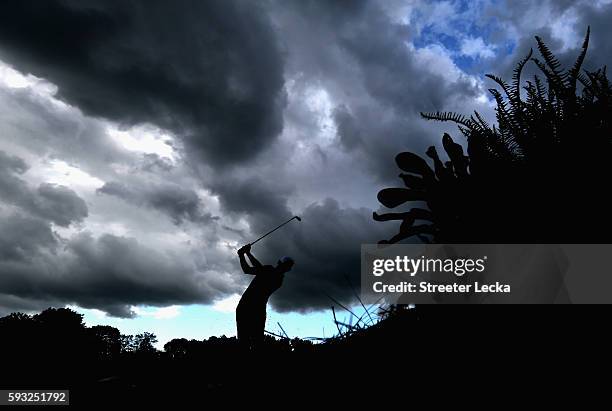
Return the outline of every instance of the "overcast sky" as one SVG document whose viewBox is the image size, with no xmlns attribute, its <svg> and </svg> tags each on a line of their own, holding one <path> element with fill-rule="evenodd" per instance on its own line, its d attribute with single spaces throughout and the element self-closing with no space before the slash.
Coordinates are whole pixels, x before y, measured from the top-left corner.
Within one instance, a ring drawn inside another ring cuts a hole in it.
<svg viewBox="0 0 612 411">
<path fill-rule="evenodd" d="M 200 329 L 198 336 L 233 332 L 232 307 L 250 279 L 241 274 L 234 249 L 295 214 L 304 218 L 253 247 L 254 254 L 270 264 L 283 255 L 292 255 L 297 264 L 271 302 L 276 314 L 302 335 L 318 329 L 321 314 L 312 312 L 330 307 L 329 295 L 348 304 L 354 302 L 351 284 L 359 284 L 359 245 L 389 237 L 398 227 L 371 221 L 378 190 L 397 183 L 394 154 L 407 150 L 423 152 L 447 131 L 464 143 L 452 125 L 429 123 L 419 118 L 419 111 L 451 110 L 466 113 L 476 109 L 491 119 L 493 112 L 485 90 L 493 86 L 482 76 L 490 71 L 508 78 L 515 63 L 534 46 L 533 35 L 540 34 L 565 62 L 574 58 L 588 24 L 592 27 L 591 49 L 586 66 L 592 69 L 612 61 L 612 46 L 609 42 L 612 7 L 609 0 L 473 1 L 367 0 L 341 1 L 280 0 L 134 1 L 20 1 L 3 2 L 0 17 L 0 314 L 70 305 L 106 323 L 122 319 L 125 328 L 141 325 L 168 338 Z M 185 325 L 164 331 L 163 320 L 169 318 Z M 213 325 L 216 313 L 223 314 L 220 325 Z"/>
</svg>

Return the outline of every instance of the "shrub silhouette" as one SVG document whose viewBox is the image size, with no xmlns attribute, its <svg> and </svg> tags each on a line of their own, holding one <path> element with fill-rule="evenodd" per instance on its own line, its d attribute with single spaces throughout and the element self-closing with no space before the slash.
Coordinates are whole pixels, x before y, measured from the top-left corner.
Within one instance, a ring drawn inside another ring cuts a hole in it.
<svg viewBox="0 0 612 411">
<path fill-rule="evenodd" d="M 425 202 L 427 208 L 414 207 L 407 211 L 373 216 L 376 221 L 401 220 L 400 233 L 380 243 L 395 243 L 416 236 L 426 242 L 449 243 L 587 243 L 604 242 L 612 225 L 610 214 L 612 203 L 606 191 L 612 172 L 608 162 L 612 155 L 611 143 L 612 91 L 605 68 L 594 71 L 582 70 L 589 44 L 590 28 L 576 62 L 569 70 L 563 70 L 558 60 L 540 38 L 536 36 L 537 46 L 543 60 L 533 57 L 533 50 L 516 65 L 511 84 L 493 75 L 486 75 L 502 89 L 489 89 L 495 101 L 497 125 L 490 126 L 477 111 L 469 117 L 450 112 L 420 113 L 424 119 L 455 122 L 467 140 L 467 153 L 446 133 L 441 142 L 449 158 L 445 163 L 433 146 L 425 152 L 434 164 L 433 170 L 425 159 L 411 152 L 400 153 L 396 158 L 397 166 L 406 173 L 399 174 L 406 188 L 387 188 L 378 193 L 378 200 L 387 208 L 395 208 L 409 201 Z M 542 74 L 523 84 L 520 76 L 528 62 L 534 63 Z"/>
</svg>

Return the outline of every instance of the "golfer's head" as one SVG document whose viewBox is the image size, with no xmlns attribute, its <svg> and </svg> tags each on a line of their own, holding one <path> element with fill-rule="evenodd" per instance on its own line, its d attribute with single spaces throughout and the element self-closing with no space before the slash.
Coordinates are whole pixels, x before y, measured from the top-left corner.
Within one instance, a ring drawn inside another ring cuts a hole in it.
<svg viewBox="0 0 612 411">
<path fill-rule="evenodd" d="M 294 264 L 294 260 L 291 257 L 285 256 L 278 260 L 278 262 L 277 267 L 281 269 L 284 273 L 290 271 Z"/>
</svg>

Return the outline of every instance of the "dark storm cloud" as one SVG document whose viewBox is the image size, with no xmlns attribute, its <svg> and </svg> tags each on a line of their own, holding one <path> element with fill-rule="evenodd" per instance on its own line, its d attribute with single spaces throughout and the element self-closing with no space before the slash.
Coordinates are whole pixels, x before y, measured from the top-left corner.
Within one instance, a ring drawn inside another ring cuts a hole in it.
<svg viewBox="0 0 612 411">
<path fill-rule="evenodd" d="M 213 192 L 219 195 L 221 206 L 225 212 L 246 216 L 251 224 L 252 231 L 257 233 L 270 228 L 275 223 L 288 219 L 291 215 L 287 202 L 289 193 L 286 187 L 274 186 L 274 183 L 258 177 L 251 177 L 244 180 L 234 179 L 227 179 L 212 187 Z"/>
<path fill-rule="evenodd" d="M 0 260 L 0 304 L 11 296 L 19 296 L 19 301 L 13 299 L 13 307 L 3 307 L 18 310 L 27 309 L 28 305 L 37 306 L 57 302 L 76 304 L 82 307 L 102 309 L 111 315 L 123 317 L 134 316 L 129 307 L 138 304 L 158 305 L 201 303 L 211 303 L 215 296 L 233 291 L 232 284 L 226 284 L 219 280 L 202 278 L 197 272 L 197 268 L 184 256 L 149 248 L 133 239 L 106 234 L 97 239 L 86 233 L 79 234 L 64 244 L 61 257 L 50 246 L 55 246 L 55 240 L 47 227 L 38 221 L 14 216 L 0 223 L 0 245 L 10 245 L 1 252 L 11 253 Z M 9 231 L 17 223 L 25 230 Z"/>
<path fill-rule="evenodd" d="M 394 110 L 400 114 L 415 114 L 425 108 L 424 100 L 432 107 L 444 107 L 446 99 L 451 99 L 455 96 L 468 97 L 477 97 L 477 89 L 466 79 L 455 82 L 449 82 L 440 75 L 419 63 L 415 55 L 404 43 L 410 38 L 409 26 L 391 22 L 389 16 L 381 11 L 378 5 L 371 3 L 367 10 L 361 17 L 360 23 L 340 35 L 339 43 L 357 62 L 363 73 L 365 86 L 371 96 L 385 106 Z"/>
<path fill-rule="evenodd" d="M 132 154 L 122 148 L 108 135 L 105 123 L 84 116 L 76 109 L 70 109 L 50 102 L 46 95 L 47 90 L 42 91 L 37 87 L 10 88 L 0 87 L 0 147 L 10 151 L 10 143 L 17 144 L 36 158 L 61 160 L 65 163 L 75 165 L 82 170 L 105 180 L 107 174 L 112 174 L 112 167 L 119 164 L 123 165 L 130 164 L 133 160 Z M 45 89 L 49 86 L 43 80 L 40 85 Z M 9 143 L 8 147 L 3 146 L 5 142 Z"/>
<path fill-rule="evenodd" d="M 88 216 L 87 204 L 72 190 L 66 187 L 44 183 L 35 190 L 31 189 L 19 175 L 24 173 L 28 167 L 22 159 L 8 155 L 0 150 L 0 202 L 13 205 L 30 214 L 64 227 L 68 226 L 74 222 L 81 222 Z"/>
<path fill-rule="evenodd" d="M 38 300 L 36 301 L 14 295 L 0 294 L 0 317 L 4 316 L 16 311 L 25 312 L 38 312 L 55 305 L 56 302 L 51 300 Z"/>
<path fill-rule="evenodd" d="M 124 317 L 134 315 L 129 307 L 140 304 L 161 305 L 199 303 L 209 303 L 219 296 L 235 291 L 233 283 L 217 278 L 208 278 L 202 274 L 207 268 L 199 265 L 189 249 L 161 250 L 142 244 L 135 239 L 107 234 L 95 237 L 85 231 L 64 239 L 54 232 L 52 224 L 66 227 L 76 222 L 82 222 L 88 215 L 86 203 L 68 188 L 44 183 L 34 190 L 22 178 L 29 168 L 23 160 L 0 151 L 0 203 L 10 207 L 0 207 L 0 309 L 2 313 L 20 310 L 39 310 L 51 305 L 77 304 L 82 307 L 102 309 L 111 315 Z M 158 209 L 168 214 L 177 222 L 184 220 L 210 221 L 212 217 L 202 211 L 196 193 L 172 185 L 143 187 L 121 190 L 112 184 L 104 186 L 104 191 L 120 196 L 127 196 L 126 200 Z M 214 265 L 214 257 L 208 260 Z"/>
<path fill-rule="evenodd" d="M 379 111 L 369 106 L 355 106 L 350 113 L 342 108 L 336 110 L 334 117 L 339 142 L 354 158 L 362 163 L 377 179 L 381 185 L 388 184 L 397 184 L 397 169 L 394 164 L 394 159 L 396 155 L 407 147 L 416 152 L 424 152 L 427 146 L 434 144 L 437 136 L 434 131 L 428 130 L 425 124 L 412 113 L 407 113 L 405 117 L 382 117 Z"/>
<path fill-rule="evenodd" d="M 334 118 L 337 128 L 337 134 L 340 140 L 340 143 L 344 146 L 346 150 L 352 150 L 356 148 L 363 147 L 365 143 L 364 140 L 363 132 L 359 127 L 358 121 L 345 107 L 341 106 L 334 111 Z"/>
<path fill-rule="evenodd" d="M 46 79 L 58 85 L 60 97 L 90 114 L 129 124 L 148 122 L 174 131 L 188 143 L 188 152 L 217 165 L 239 162 L 255 155 L 272 141 L 282 127 L 281 111 L 283 104 L 283 63 L 274 33 L 265 14 L 258 3 L 227 0 L 140 1 L 136 0 L 118 2 L 70 0 L 26 1 L 4 3 L 0 15 L 0 57 L 20 70 Z"/>
<path fill-rule="evenodd" d="M 114 196 L 136 205 L 150 207 L 168 215 L 176 225 L 186 221 L 204 223 L 219 219 L 203 210 L 203 206 L 196 192 L 192 190 L 184 188 L 174 184 L 152 185 L 129 185 L 119 182 L 108 182 L 96 191 L 99 193 Z"/>
<path fill-rule="evenodd" d="M 340 147 L 350 152 L 358 163 L 381 181 L 388 182 L 396 176 L 390 165 L 395 154 L 407 146 L 424 151 L 433 140 L 441 137 L 419 115 L 420 111 L 450 110 L 467 100 L 473 100 L 479 90 L 468 77 L 449 78 L 446 67 L 432 67 L 446 62 L 442 59 L 425 64 L 407 43 L 413 40 L 413 28 L 396 19 L 392 5 L 374 1 L 337 2 L 317 1 L 280 1 L 275 16 L 284 34 L 283 39 L 289 52 L 287 62 L 288 70 L 299 72 L 299 80 L 307 85 L 321 85 L 330 93 L 335 104 L 335 120 L 338 132 Z M 291 118 L 307 125 L 308 121 L 300 118 L 310 115 L 300 107 L 294 108 L 289 106 Z"/>
<path fill-rule="evenodd" d="M 38 219 L 17 214 L 0 217 L 0 265 L 6 262 L 27 261 L 34 255 L 45 250 L 54 250 L 58 243 L 57 239 L 53 233 L 48 223 Z"/>
<path fill-rule="evenodd" d="M 0 172 L 5 173 L 17 173 L 22 174 L 27 171 L 28 167 L 24 160 L 18 157 L 9 155 L 3 151 L 0 151 Z"/>
<path fill-rule="evenodd" d="M 586 68 L 590 70 L 598 69 L 612 64 L 612 45 L 609 40 L 612 35 L 612 27 L 610 24 L 612 17 L 612 2 L 597 8 L 593 4 L 588 4 L 584 7 L 577 10 L 577 20 L 576 27 L 580 33 L 586 31 L 587 24 L 591 26 L 591 39 L 588 57 L 586 63 Z"/>
<path fill-rule="evenodd" d="M 442 126 L 419 119 L 419 111 L 458 110 L 467 114 L 474 109 L 478 86 L 468 76 L 455 76 L 451 56 L 434 50 L 423 60 L 423 51 L 409 47 L 416 30 L 396 16 L 391 2 L 359 1 L 122 1 L 118 2 L 52 0 L 9 2 L 0 13 L 0 58 L 20 71 L 44 78 L 59 86 L 58 96 L 91 116 L 107 118 L 127 125 L 149 122 L 175 131 L 189 156 L 213 167 L 202 180 L 221 206 L 222 226 L 246 243 L 302 210 L 303 223 L 292 223 L 253 248 L 254 255 L 273 265 L 281 255 L 292 255 L 297 264 L 271 302 L 280 310 L 307 310 L 332 306 L 331 297 L 346 303 L 355 300 L 350 284 L 359 285 L 359 245 L 389 238 L 396 225 L 373 222 L 370 209 L 358 208 L 389 183 L 399 184 L 393 158 L 400 150 L 422 152 L 441 138 Z M 81 233 L 67 240 L 54 235 L 50 222 L 65 226 L 87 217 L 87 208 L 70 189 L 48 185 L 31 188 L 24 182 L 27 165 L 20 159 L 3 154 L 0 159 L 0 200 L 21 210 L 0 220 L 0 306 L 26 310 L 67 303 L 101 309 L 118 316 L 131 316 L 130 305 L 206 303 L 242 290 L 233 281 L 217 274 L 239 269 L 235 255 L 213 251 L 169 250 L 163 245 L 112 235 Z M 148 153 L 123 181 L 110 165 L 135 166 L 109 140 L 102 121 L 97 127 L 92 120 L 54 121 L 53 110 L 23 91 L 1 91 L 1 99 L 38 114 L 17 122 L 28 150 L 57 158 L 71 158 L 90 174 L 107 182 L 89 201 L 112 198 L 129 203 L 166 214 L 177 224 L 212 218 L 203 207 L 193 187 L 184 185 L 182 158 L 176 163 Z M 516 61 L 534 45 L 534 34 L 542 35 L 554 51 L 561 46 L 550 27 L 531 27 L 524 23 L 537 6 L 534 2 L 508 2 L 497 17 L 517 28 L 516 55 L 491 60 L 489 71 L 509 77 Z M 609 62 L 610 5 L 597 10 L 586 3 L 577 12 L 577 25 L 593 25 L 593 62 Z M 332 120 L 320 117 L 329 113 L 306 98 L 311 90 L 323 89 L 331 104 Z M 564 0 L 550 5 L 552 21 L 576 3 Z M 323 161 L 299 153 L 311 143 Z M 229 227 L 234 218 L 248 221 L 248 231 Z M 98 218 L 116 218 L 116 212 L 98 206 Z M 295 87 L 285 109 L 284 80 Z M 284 120 L 292 131 L 276 141 Z M 12 111 L 2 109 L 2 123 L 11 122 Z M 336 136 L 318 134 L 335 125 Z M 359 187 L 341 199 L 343 188 Z M 201 273 L 215 270 L 214 281 Z M 138 231 L 140 222 L 125 224 Z M 117 202 L 104 201 L 104 206 L 113 207 Z M 575 49 L 565 54 L 575 58 Z M 46 131 L 37 135 L 28 129 Z"/>
<path fill-rule="evenodd" d="M 181 256 L 158 252 L 149 248 L 133 239 L 109 235 L 104 235 L 97 239 L 85 234 L 78 237 L 69 242 L 68 248 L 75 255 L 69 272 L 70 286 L 63 284 L 54 291 L 64 299 L 77 301 L 81 306 L 107 310 L 111 314 L 117 315 L 117 308 L 131 304 L 170 305 L 175 303 L 206 302 L 212 293 L 197 284 L 197 280 L 190 262 L 181 260 Z"/>
<path fill-rule="evenodd" d="M 85 201 L 78 196 L 74 191 L 66 187 L 46 183 L 42 183 L 38 188 L 36 193 L 38 197 L 34 211 L 42 217 L 50 220 L 61 226 L 67 227 L 73 222 L 79 222 L 84 220 L 88 214 L 88 210 Z"/>
</svg>

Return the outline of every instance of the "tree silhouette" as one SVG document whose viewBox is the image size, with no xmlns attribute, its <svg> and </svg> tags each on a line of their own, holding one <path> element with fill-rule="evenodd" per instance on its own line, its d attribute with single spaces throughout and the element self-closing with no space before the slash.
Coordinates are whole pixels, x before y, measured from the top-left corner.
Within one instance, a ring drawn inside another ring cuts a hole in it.
<svg viewBox="0 0 612 411">
<path fill-rule="evenodd" d="M 180 359 L 185 358 L 189 354 L 194 343 L 184 338 L 177 338 L 179 339 L 174 339 L 168 342 L 164 345 L 164 351 L 168 353 L 172 359 Z"/>
<path fill-rule="evenodd" d="M 502 89 L 489 89 L 495 101 L 497 125 L 490 126 L 478 112 L 468 117 L 455 113 L 420 113 L 424 119 L 455 122 L 467 140 L 467 153 L 446 133 L 441 143 L 449 159 L 445 163 L 433 146 L 425 152 L 434 164 L 433 170 L 424 158 L 410 152 L 400 153 L 395 161 L 403 172 L 400 176 L 406 188 L 388 188 L 378 192 L 378 199 L 385 207 L 395 208 L 407 202 L 419 201 L 426 204 L 426 208 L 413 207 L 407 211 L 372 216 L 378 221 L 401 220 L 400 231 L 396 236 L 380 243 L 396 243 L 415 236 L 426 242 L 451 243 L 502 243 L 506 242 L 561 243 L 605 242 L 612 223 L 609 211 L 612 203 L 605 189 L 612 175 L 608 162 L 612 155 L 612 137 L 610 120 L 612 116 L 612 88 L 607 78 L 605 67 L 596 71 L 582 70 L 589 44 L 590 28 L 576 62 L 569 70 L 563 70 L 560 63 L 541 39 L 536 37 L 537 46 L 543 60 L 533 57 L 533 50 L 516 65 L 511 84 L 494 75 L 486 75 Z M 528 62 L 534 63 L 542 74 L 523 84 L 520 76 Z"/>
<path fill-rule="evenodd" d="M 134 341 L 135 351 L 139 353 L 153 353 L 157 351 L 154 345 L 158 341 L 156 336 L 152 333 L 148 332 L 141 333 L 143 334 L 138 334 L 134 337 Z"/>
<path fill-rule="evenodd" d="M 104 358 L 108 359 L 113 358 L 117 358 L 121 352 L 121 334 L 119 330 L 113 327 L 109 326 L 98 325 L 90 328 L 90 333 L 92 334 L 95 346 L 95 351 L 99 354 L 100 358 Z"/>
</svg>

